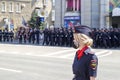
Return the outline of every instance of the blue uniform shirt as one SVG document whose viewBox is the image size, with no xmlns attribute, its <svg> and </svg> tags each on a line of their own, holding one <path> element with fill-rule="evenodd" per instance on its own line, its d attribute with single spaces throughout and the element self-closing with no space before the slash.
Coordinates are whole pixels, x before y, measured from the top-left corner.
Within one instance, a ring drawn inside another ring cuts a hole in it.
<svg viewBox="0 0 120 80">
<path fill-rule="evenodd" d="M 97 57 L 90 49 L 89 47 L 88 49 L 84 51 L 84 54 L 78 61 L 77 54 L 76 52 L 75 58 L 73 64 L 72 68 L 73 66 L 73 73 L 75 76 L 73 80 L 90 80 L 90 76 L 96 77 L 97 73 L 98 58 Z"/>
</svg>

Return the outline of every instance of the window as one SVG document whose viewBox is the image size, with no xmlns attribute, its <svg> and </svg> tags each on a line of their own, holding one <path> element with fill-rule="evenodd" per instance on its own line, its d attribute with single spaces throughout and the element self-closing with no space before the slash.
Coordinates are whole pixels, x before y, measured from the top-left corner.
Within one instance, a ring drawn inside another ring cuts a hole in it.
<svg viewBox="0 0 120 80">
<path fill-rule="evenodd" d="M 45 0 L 45 3 L 48 3 L 48 0 Z"/>
<path fill-rule="evenodd" d="M 17 3 L 16 6 L 16 12 L 19 13 L 21 12 L 21 7 L 20 3 Z"/>
<path fill-rule="evenodd" d="M 48 6 L 46 5 L 48 5 L 48 0 L 44 0 L 44 5 Z"/>
<path fill-rule="evenodd" d="M 52 21 L 55 21 L 55 10 L 52 10 Z"/>
<path fill-rule="evenodd" d="M 80 6 L 81 8 L 80 3 L 81 5 L 81 0 L 66 0 L 66 3 L 67 11 L 80 11 Z"/>
<path fill-rule="evenodd" d="M 67 0 L 67 11 L 73 11 L 73 0 Z"/>
<path fill-rule="evenodd" d="M 55 0 L 52 0 L 52 5 L 55 6 Z"/>
<path fill-rule="evenodd" d="M 74 9 L 72 10 L 76 11 L 80 11 L 80 8 L 81 0 L 74 0 Z"/>
<path fill-rule="evenodd" d="M 14 9 L 13 4 L 14 3 L 10 3 L 9 6 L 9 12 L 13 12 L 13 7 Z"/>
<path fill-rule="evenodd" d="M 1 7 L 2 11 L 2 12 L 6 12 L 6 6 L 5 2 L 2 2 L 2 9 Z"/>
</svg>

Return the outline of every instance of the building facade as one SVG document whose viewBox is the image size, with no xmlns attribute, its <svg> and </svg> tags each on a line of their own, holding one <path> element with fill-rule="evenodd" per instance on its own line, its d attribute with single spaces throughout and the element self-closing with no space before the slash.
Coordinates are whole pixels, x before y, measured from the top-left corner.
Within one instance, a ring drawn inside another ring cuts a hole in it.
<svg viewBox="0 0 120 80">
<path fill-rule="evenodd" d="M 0 29 L 3 29 L 7 28 L 9 30 L 17 29 L 19 27 L 23 26 L 27 26 L 26 24 L 30 19 L 32 15 L 33 12 L 37 11 L 38 15 L 39 16 L 44 18 L 45 24 L 52 24 L 51 19 L 51 4 L 52 6 L 51 0 L 0 0 L 0 17 L 1 15 L 0 20 Z"/>
<path fill-rule="evenodd" d="M 23 21 L 24 19 L 24 21 L 28 21 L 30 19 L 31 15 L 32 8 L 31 7 L 31 0 L 0 0 L 0 17 L 1 15 L 0 20 L 0 28 L 4 29 L 2 28 L 8 28 L 8 30 L 16 29 L 17 27 L 22 25 Z"/>
<path fill-rule="evenodd" d="M 108 0 L 57 0 L 55 3 L 55 26 L 58 27 L 64 26 L 65 27 L 69 27 L 77 25 L 85 25 L 89 26 L 93 28 L 103 28 L 109 26 L 109 22 L 108 19 L 105 14 L 107 13 L 108 5 Z"/>
</svg>

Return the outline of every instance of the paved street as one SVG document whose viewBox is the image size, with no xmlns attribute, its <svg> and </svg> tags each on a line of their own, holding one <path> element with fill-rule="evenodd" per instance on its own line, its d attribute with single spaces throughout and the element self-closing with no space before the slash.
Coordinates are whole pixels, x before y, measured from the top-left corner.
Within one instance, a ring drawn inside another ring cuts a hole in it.
<svg viewBox="0 0 120 80">
<path fill-rule="evenodd" d="M 52 47 L 46 46 L 28 45 L 10 44 L 0 44 L 0 80 L 72 80 L 73 75 L 72 72 L 72 64 L 74 56 L 76 50 L 72 48 L 62 47 Z M 96 53 L 97 57 L 98 55 L 99 60 L 98 75 L 97 80 L 120 80 L 119 73 L 120 75 L 120 70 L 119 72 L 120 66 L 120 57 L 119 59 L 120 54 L 120 50 L 118 49 L 93 49 Z"/>
</svg>

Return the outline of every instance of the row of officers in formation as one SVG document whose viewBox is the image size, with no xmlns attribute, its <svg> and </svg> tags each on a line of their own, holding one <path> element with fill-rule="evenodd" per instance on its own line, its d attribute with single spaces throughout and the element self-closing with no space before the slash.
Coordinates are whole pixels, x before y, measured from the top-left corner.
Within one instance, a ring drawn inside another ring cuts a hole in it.
<svg viewBox="0 0 120 80">
<path fill-rule="evenodd" d="M 68 29 L 64 28 L 55 28 L 51 29 L 51 28 L 49 29 L 47 28 L 43 30 L 36 29 L 30 28 L 24 29 L 26 28 L 20 27 L 22 28 L 18 28 L 20 29 L 15 33 L 12 31 L 5 30 L 1 31 L 0 29 L 0 42 L 10 42 L 8 43 L 16 42 L 20 44 L 27 44 L 25 43 L 32 44 L 38 44 L 52 46 L 67 46 L 72 47 L 73 39 L 73 32 L 72 28 Z M 91 35 L 94 41 L 93 46 L 95 48 L 113 48 L 113 47 L 115 48 L 120 47 L 120 28 L 116 28 L 104 29 L 94 29 L 96 28 L 92 29 L 92 31 Z"/>
</svg>

